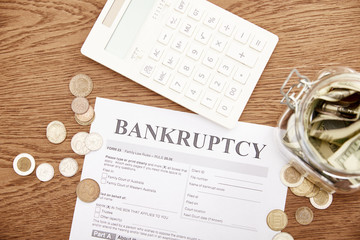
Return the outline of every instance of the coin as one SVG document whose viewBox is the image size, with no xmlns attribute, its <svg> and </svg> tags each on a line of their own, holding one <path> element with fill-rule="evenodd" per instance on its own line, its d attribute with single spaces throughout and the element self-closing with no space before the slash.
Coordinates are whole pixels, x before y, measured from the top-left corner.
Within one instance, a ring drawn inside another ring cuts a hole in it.
<svg viewBox="0 0 360 240">
<path fill-rule="evenodd" d="M 83 114 L 87 112 L 89 108 L 89 103 L 87 99 L 83 97 L 78 97 L 74 98 L 71 105 L 72 111 L 76 113 L 77 114 Z"/>
<path fill-rule="evenodd" d="M 75 175 L 77 173 L 78 169 L 78 164 L 76 160 L 72 158 L 65 158 L 60 162 L 59 166 L 59 170 L 62 175 L 66 177 L 71 177 Z"/>
<path fill-rule="evenodd" d="M 73 151 L 79 155 L 84 155 L 90 152 L 91 150 L 87 148 L 85 142 L 85 138 L 87 137 L 88 133 L 84 132 L 77 132 L 72 138 L 71 143 L 71 147 Z"/>
<path fill-rule="evenodd" d="M 320 188 L 316 185 L 315 184 L 311 192 L 310 193 L 305 195 L 305 197 L 311 198 L 312 197 L 316 196 L 320 190 Z"/>
<path fill-rule="evenodd" d="M 93 121 L 95 117 L 95 116 L 91 119 L 89 121 L 85 122 L 80 121 L 77 117 L 75 113 L 75 119 L 76 121 L 79 125 L 86 126 L 90 125 Z"/>
<path fill-rule="evenodd" d="M 85 97 L 89 95 L 92 92 L 93 88 L 93 83 L 90 77 L 84 74 L 79 74 L 75 76 L 70 80 L 69 87 L 70 91 L 74 96 L 79 97 Z"/>
<path fill-rule="evenodd" d="M 93 151 L 99 150 L 102 146 L 103 144 L 103 140 L 101 135 L 95 132 L 89 134 L 88 135 L 85 139 L 85 143 L 87 148 Z"/>
<path fill-rule="evenodd" d="M 48 181 L 52 179 L 54 175 L 54 170 L 53 166 L 48 163 L 43 163 L 39 165 L 36 170 L 36 175 L 39 180 L 44 182 Z"/>
<path fill-rule="evenodd" d="M 314 184 L 307 179 L 305 177 L 303 181 L 298 187 L 290 187 L 290 190 L 297 196 L 305 196 L 310 193 L 313 189 L 314 188 Z"/>
<path fill-rule="evenodd" d="M 292 187 L 296 187 L 300 185 L 303 182 L 304 178 L 296 169 L 289 164 L 286 164 L 281 170 L 280 177 L 282 182 L 285 186 Z"/>
<path fill-rule="evenodd" d="M 315 208 L 320 209 L 325 209 L 331 205 L 333 198 L 332 194 L 329 193 L 324 190 L 320 190 L 318 194 L 315 196 L 311 198 L 310 197 L 310 202 Z"/>
<path fill-rule="evenodd" d="M 83 180 L 77 185 L 76 192 L 77 196 L 81 201 L 86 202 L 91 202 L 95 201 L 98 197 L 100 193 L 100 187 L 98 183 L 95 180 L 88 178 Z"/>
<path fill-rule="evenodd" d="M 281 232 L 277 234 L 271 239 L 274 240 L 294 240 L 294 238 L 289 233 L 285 232 Z"/>
<path fill-rule="evenodd" d="M 307 207 L 301 207 L 297 209 L 295 216 L 297 222 L 302 225 L 307 225 L 311 223 L 313 219 L 313 213 L 311 209 Z"/>
<path fill-rule="evenodd" d="M 48 124 L 46 132 L 46 135 L 48 139 L 51 143 L 58 144 L 64 141 L 66 137 L 66 130 L 65 126 L 62 122 L 58 121 L 53 121 Z"/>
<path fill-rule="evenodd" d="M 35 167 L 35 161 L 33 157 L 29 154 L 25 153 L 21 153 L 14 158 L 13 164 L 13 168 L 16 173 L 22 176 L 25 176 L 30 174 L 34 171 Z"/>
<path fill-rule="evenodd" d="M 93 107 L 90 105 L 87 111 L 83 114 L 75 114 L 75 117 L 81 122 L 88 122 L 93 119 L 95 113 Z"/>
<path fill-rule="evenodd" d="M 288 220 L 287 216 L 285 212 L 279 209 L 275 209 L 271 211 L 270 211 L 268 215 L 267 216 L 267 224 L 270 228 L 271 229 L 275 231 L 280 231 L 286 227 L 288 222 Z"/>
</svg>

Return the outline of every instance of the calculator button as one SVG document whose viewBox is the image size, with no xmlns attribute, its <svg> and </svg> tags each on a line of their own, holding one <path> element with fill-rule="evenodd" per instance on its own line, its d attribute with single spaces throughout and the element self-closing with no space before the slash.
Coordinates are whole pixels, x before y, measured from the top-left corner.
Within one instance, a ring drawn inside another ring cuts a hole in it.
<svg viewBox="0 0 360 240">
<path fill-rule="evenodd" d="M 211 44 L 211 48 L 219 52 L 222 52 L 226 45 L 227 44 L 227 40 L 224 38 L 219 36 L 215 36 L 213 39 L 213 40 Z"/>
<path fill-rule="evenodd" d="M 189 0 L 181 0 L 177 2 L 174 8 L 177 11 L 183 13 L 185 12 L 188 6 L 189 2 Z"/>
<path fill-rule="evenodd" d="M 226 78 L 222 77 L 224 76 L 218 76 L 218 75 L 214 77 L 209 86 L 209 87 L 217 92 L 221 93 L 226 83 Z"/>
<path fill-rule="evenodd" d="M 181 53 L 182 52 L 183 52 L 188 42 L 188 39 L 186 38 L 187 37 L 177 36 L 172 43 L 171 48 L 174 48 L 172 49 L 176 50 Z"/>
<path fill-rule="evenodd" d="M 230 57 L 250 67 L 253 67 L 255 64 L 257 60 L 258 56 L 255 52 L 243 46 L 232 44 L 229 48 L 227 54 Z"/>
<path fill-rule="evenodd" d="M 249 38 L 250 34 L 250 32 L 248 30 L 244 29 L 239 29 L 235 35 L 235 40 L 239 41 L 241 43 L 246 44 Z"/>
<path fill-rule="evenodd" d="M 170 30 L 163 30 L 160 35 L 158 39 L 159 42 L 165 45 L 167 45 L 169 42 L 172 36 L 172 34 Z"/>
<path fill-rule="evenodd" d="M 181 26 L 180 31 L 182 33 L 189 37 L 191 37 L 193 35 L 195 28 L 195 24 L 192 22 L 188 21 L 184 21 Z"/>
<path fill-rule="evenodd" d="M 234 82 L 230 84 L 226 90 L 225 95 L 226 96 L 230 98 L 235 101 L 237 100 L 242 90 L 242 89 L 240 85 Z"/>
<path fill-rule="evenodd" d="M 211 36 L 211 32 L 205 29 L 200 29 L 197 33 L 195 39 L 197 41 L 203 44 L 207 44 Z"/>
<path fill-rule="evenodd" d="M 178 15 L 172 14 L 174 15 L 170 16 L 166 24 L 169 27 L 173 29 L 176 29 L 179 24 L 179 23 L 181 20 L 180 16 Z"/>
<path fill-rule="evenodd" d="M 154 71 L 155 69 L 155 65 L 151 63 L 145 63 L 141 69 L 140 68 L 140 73 L 147 77 L 150 77 Z"/>
<path fill-rule="evenodd" d="M 199 21 L 200 20 L 202 16 L 204 11 L 200 8 L 195 6 L 191 8 L 188 14 L 189 17 L 197 21 Z"/>
<path fill-rule="evenodd" d="M 194 80 L 202 84 L 203 85 L 205 85 L 211 74 L 209 70 L 203 67 L 200 67 L 196 72 L 194 76 Z"/>
<path fill-rule="evenodd" d="M 192 83 L 187 90 L 185 96 L 195 101 L 198 99 L 202 91 L 202 87 L 196 84 Z"/>
<path fill-rule="evenodd" d="M 226 76 L 230 76 L 232 71 L 234 67 L 233 61 L 228 60 L 224 59 L 220 64 L 218 68 L 218 72 L 224 74 Z"/>
<path fill-rule="evenodd" d="M 170 86 L 171 89 L 179 93 L 181 93 L 183 90 L 186 84 L 186 80 L 183 78 L 179 77 L 175 77 L 172 82 Z"/>
<path fill-rule="evenodd" d="M 188 77 L 190 76 L 193 71 L 194 67 L 194 63 L 192 61 L 188 60 L 184 60 L 180 65 L 178 71 L 180 73 Z"/>
<path fill-rule="evenodd" d="M 164 65 L 170 67 L 168 68 L 174 69 L 176 66 L 179 60 L 179 55 L 175 53 L 169 52 L 164 59 L 163 62 Z"/>
<path fill-rule="evenodd" d="M 252 41 L 250 45 L 250 47 L 260 52 L 262 51 L 266 43 L 267 42 L 263 39 L 256 36 L 255 36 Z"/>
<path fill-rule="evenodd" d="M 220 32 L 226 35 L 227 36 L 231 36 L 234 30 L 236 25 L 232 22 L 228 21 L 224 21 L 221 25 L 219 29 L 219 33 Z"/>
<path fill-rule="evenodd" d="M 192 44 L 189 48 L 187 52 L 187 56 L 193 59 L 194 60 L 199 60 L 200 57 L 203 51 L 203 47 L 200 46 L 196 44 Z"/>
<path fill-rule="evenodd" d="M 218 60 L 218 54 L 214 52 L 210 51 L 207 51 L 206 55 L 205 55 L 203 60 L 203 64 L 211 68 L 214 68 Z"/>
<path fill-rule="evenodd" d="M 159 61 L 164 51 L 164 47 L 159 46 L 155 46 L 151 51 L 149 55 L 149 57 L 156 61 Z"/>
<path fill-rule="evenodd" d="M 201 104 L 211 109 L 213 108 L 216 102 L 218 97 L 217 97 L 218 95 L 214 93 L 210 92 L 206 92 L 204 96 L 201 101 Z"/>
<path fill-rule="evenodd" d="M 167 82 L 170 76 L 170 72 L 166 71 L 168 70 L 162 69 L 158 69 L 155 74 L 153 79 L 157 82 L 163 84 L 164 86 Z"/>
<path fill-rule="evenodd" d="M 233 104 L 231 102 L 224 99 L 224 100 L 221 101 L 217 109 L 217 112 L 225 116 L 226 117 L 228 117 L 230 114 L 233 108 Z"/>
<path fill-rule="evenodd" d="M 218 14 L 208 14 L 205 18 L 203 23 L 207 26 L 214 29 L 217 25 L 219 21 L 219 19 Z"/>
<path fill-rule="evenodd" d="M 247 81 L 249 77 L 250 73 L 250 69 L 249 69 L 245 67 L 239 67 L 235 73 L 233 77 L 236 81 L 242 84 L 246 84 Z"/>
</svg>

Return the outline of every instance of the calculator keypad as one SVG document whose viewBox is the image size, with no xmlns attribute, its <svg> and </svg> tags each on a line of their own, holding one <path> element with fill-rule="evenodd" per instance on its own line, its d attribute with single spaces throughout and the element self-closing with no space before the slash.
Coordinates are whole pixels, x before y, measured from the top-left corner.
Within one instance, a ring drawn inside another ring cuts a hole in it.
<svg viewBox="0 0 360 240">
<path fill-rule="evenodd" d="M 181 96 L 200 108 L 204 108 L 224 117 L 229 117 L 242 100 L 241 96 L 244 91 L 252 92 L 255 85 L 248 88 L 253 70 L 267 45 L 266 39 L 261 35 L 256 34 L 249 24 L 244 24 L 241 18 L 237 21 L 225 14 L 220 14 L 210 8 L 194 5 L 188 0 L 176 0 L 174 4 L 170 6 L 172 12 L 164 22 L 162 31 L 157 38 L 157 42 L 148 54 L 148 60 L 140 70 L 142 75 L 167 88 L 173 94 Z M 186 106 L 190 102 L 182 104 Z"/>
</svg>

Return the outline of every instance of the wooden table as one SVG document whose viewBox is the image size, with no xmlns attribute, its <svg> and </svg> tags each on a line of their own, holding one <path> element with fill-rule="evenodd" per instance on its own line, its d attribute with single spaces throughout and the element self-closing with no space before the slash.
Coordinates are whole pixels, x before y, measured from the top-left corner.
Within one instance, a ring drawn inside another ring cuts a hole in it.
<svg viewBox="0 0 360 240">
<path fill-rule="evenodd" d="M 95 87 L 88 99 L 93 106 L 96 96 L 187 112 L 188 110 L 135 83 L 80 54 L 80 48 L 106 1 L 91 0 L 85 1 L 76 0 L 56 1 L 15 0 L 9 1 L 1 0 L 0 19 L 0 64 L 1 68 L 0 89 L 0 187 L 0 239 L 67 239 L 69 235 L 76 198 L 75 189 L 80 179 L 81 171 L 73 177 L 69 178 L 62 177 L 56 167 L 54 179 L 49 182 L 39 182 L 34 173 L 26 177 L 19 176 L 12 170 L 12 161 L 17 154 L 27 152 L 34 156 L 38 164 L 47 162 L 57 167 L 60 160 L 65 157 L 73 157 L 79 162 L 81 170 L 83 158 L 73 153 L 70 147 L 71 136 L 80 131 L 89 131 L 89 126 L 81 126 L 76 123 L 70 107 L 73 98 L 68 88 L 69 81 L 76 73 L 85 73 L 92 77 Z M 258 1 L 212 0 L 211 2 L 278 35 L 280 40 L 247 105 L 239 121 L 262 124 L 274 127 L 285 106 L 279 104 L 281 97 L 279 90 L 281 85 L 292 68 L 296 68 L 311 78 L 321 69 L 331 66 L 347 66 L 360 71 L 360 4 L 359 0 L 337 1 L 272 0 Z M 349 195 L 335 194 L 333 204 L 326 210 L 315 210 L 306 198 L 295 197 L 289 190 L 285 210 L 289 218 L 289 224 L 285 230 L 293 235 L 295 239 L 311 240 L 316 239 L 336 240 L 343 239 L 360 239 L 360 192 Z M 60 120 L 67 126 L 68 136 L 63 144 L 57 145 L 52 144 L 45 138 L 46 125 L 53 120 Z M 297 223 L 294 215 L 297 207 L 308 206 L 314 211 L 314 222 L 307 226 L 302 226 Z"/>
</svg>

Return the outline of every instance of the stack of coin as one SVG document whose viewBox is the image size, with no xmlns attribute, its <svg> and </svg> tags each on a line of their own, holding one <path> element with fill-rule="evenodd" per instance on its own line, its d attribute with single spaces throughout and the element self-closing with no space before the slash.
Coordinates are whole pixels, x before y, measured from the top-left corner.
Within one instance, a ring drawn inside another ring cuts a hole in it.
<svg viewBox="0 0 360 240">
<path fill-rule="evenodd" d="M 70 91 L 75 97 L 72 102 L 71 108 L 75 114 L 75 119 L 78 124 L 83 125 L 90 125 L 94 119 L 95 113 L 93 107 L 91 106 L 86 98 L 92 91 L 93 87 L 93 83 L 90 77 L 84 74 L 78 74 L 73 77 L 70 81 L 69 86 Z"/>
<path fill-rule="evenodd" d="M 310 198 L 310 202 L 316 209 L 324 209 L 330 206 L 333 198 L 331 193 L 329 193 L 312 182 L 307 178 L 301 175 L 294 167 L 287 163 L 282 169 L 280 175 L 281 180 L 284 185 L 290 188 L 291 192 L 297 196 Z"/>
</svg>

